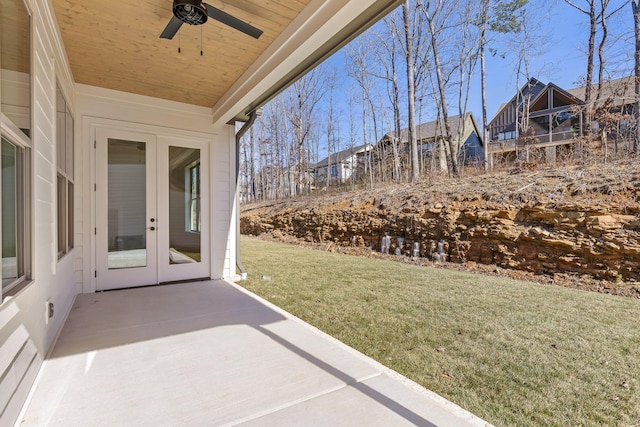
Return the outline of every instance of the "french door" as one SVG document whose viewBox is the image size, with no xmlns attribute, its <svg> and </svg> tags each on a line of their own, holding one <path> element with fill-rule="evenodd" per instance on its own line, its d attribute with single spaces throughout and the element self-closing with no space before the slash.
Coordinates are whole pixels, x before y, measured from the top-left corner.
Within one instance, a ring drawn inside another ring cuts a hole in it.
<svg viewBox="0 0 640 427">
<path fill-rule="evenodd" d="M 204 141 L 154 135 L 111 128 L 98 128 L 96 134 L 96 286 L 98 291 L 209 277 L 210 273 L 209 251 L 208 172 L 208 145 Z"/>
</svg>

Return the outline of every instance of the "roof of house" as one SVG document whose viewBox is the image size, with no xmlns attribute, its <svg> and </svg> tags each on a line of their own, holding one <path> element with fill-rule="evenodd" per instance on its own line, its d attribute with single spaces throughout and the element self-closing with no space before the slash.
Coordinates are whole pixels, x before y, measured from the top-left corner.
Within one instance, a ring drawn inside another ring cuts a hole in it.
<svg viewBox="0 0 640 427">
<path fill-rule="evenodd" d="M 507 106 L 513 105 L 517 103 L 518 99 L 527 98 L 532 100 L 538 97 L 543 91 L 547 85 L 533 77 L 528 80 L 514 96 L 508 102 L 501 104 L 493 118 L 490 123 L 494 121 L 502 112 Z"/>
<path fill-rule="evenodd" d="M 537 115 L 546 115 L 550 109 L 554 109 L 561 108 L 569 111 L 574 105 L 584 105 L 583 101 L 577 97 L 554 83 L 550 82 L 542 88 L 535 97 L 529 100 L 528 109 L 530 117 Z M 504 128 L 503 132 L 516 131 L 516 124 L 514 120 L 511 124 Z M 554 105 L 549 105 L 549 95 L 550 91 L 556 92 L 558 94 L 554 94 Z M 561 102 L 563 96 L 565 99 L 563 104 L 556 104 L 557 101 Z"/>
<path fill-rule="evenodd" d="M 603 83 L 602 88 L 601 99 L 605 100 L 610 99 L 613 101 L 613 106 L 619 106 L 635 102 L 635 76 L 629 76 L 621 78 L 607 81 Z M 586 86 L 582 86 L 567 90 L 571 94 L 584 101 L 586 90 Z M 595 99 L 599 86 L 597 83 L 592 85 L 592 97 Z"/>
<path fill-rule="evenodd" d="M 440 119 L 416 126 L 416 135 L 419 141 L 423 141 L 437 138 L 435 137 L 444 135 L 444 119 Z M 460 130 L 460 128 L 464 122 L 470 119 L 473 128 L 468 131 L 474 130 L 481 140 L 481 135 L 471 112 L 469 112 L 464 114 L 465 120 L 461 120 L 459 115 L 449 117 L 448 119 L 451 129 L 452 135 L 456 135 Z M 401 142 L 408 142 L 408 128 L 403 128 L 400 133 L 400 138 Z M 381 140 L 390 140 L 396 136 L 396 132 L 388 132 Z"/>
<path fill-rule="evenodd" d="M 630 76 L 622 78 L 608 81 L 603 84 L 603 88 L 601 96 L 603 100 L 612 99 L 614 106 L 619 106 L 635 102 L 635 94 L 634 77 Z M 535 78 L 531 78 L 520 90 L 520 98 L 530 97 L 530 102 L 532 106 L 548 88 L 552 88 L 575 100 L 578 104 L 583 104 L 586 90 L 586 86 L 578 87 L 566 90 L 561 88 L 553 83 L 544 84 Z M 517 93 L 510 101 L 501 105 L 491 122 L 498 118 L 502 112 L 507 106 L 512 105 L 517 101 Z M 598 84 L 593 84 L 593 96 L 595 97 L 599 86 Z M 505 126 L 504 131 L 515 130 L 515 125 L 506 128 Z"/>
<path fill-rule="evenodd" d="M 367 144 L 351 148 L 335 153 L 331 153 L 331 165 L 341 163 L 354 156 L 355 155 L 363 153 L 372 149 L 371 144 Z M 329 156 L 315 164 L 314 168 L 320 168 L 328 166 L 329 162 Z"/>
</svg>

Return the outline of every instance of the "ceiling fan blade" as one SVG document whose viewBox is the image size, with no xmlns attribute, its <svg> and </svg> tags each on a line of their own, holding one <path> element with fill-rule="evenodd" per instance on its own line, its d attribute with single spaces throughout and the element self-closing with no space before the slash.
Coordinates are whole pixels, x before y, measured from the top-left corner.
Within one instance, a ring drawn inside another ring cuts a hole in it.
<svg viewBox="0 0 640 427">
<path fill-rule="evenodd" d="M 244 33 L 256 39 L 257 39 L 262 35 L 263 31 L 258 29 L 247 23 L 223 11 L 208 4 L 204 3 L 206 7 L 208 16 L 211 18 L 216 20 L 235 29 Z"/>
<path fill-rule="evenodd" d="M 163 31 L 160 36 L 160 38 L 171 39 L 173 38 L 182 25 L 183 23 L 181 20 L 174 16 L 173 16 L 166 27 Z"/>
</svg>

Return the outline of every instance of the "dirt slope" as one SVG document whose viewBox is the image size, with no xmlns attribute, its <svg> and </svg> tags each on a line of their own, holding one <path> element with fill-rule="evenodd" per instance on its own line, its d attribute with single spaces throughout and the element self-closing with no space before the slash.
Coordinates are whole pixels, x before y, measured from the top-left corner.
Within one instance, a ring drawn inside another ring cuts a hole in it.
<svg viewBox="0 0 640 427">
<path fill-rule="evenodd" d="M 488 175 L 480 174 L 456 180 L 439 177 L 414 185 L 402 185 L 335 194 L 324 194 L 275 202 L 266 202 L 242 206 L 241 233 L 321 246 L 330 249 L 370 256 L 379 256 L 383 236 L 388 235 L 391 242 L 390 253 L 407 262 L 430 264 L 439 258 L 450 267 L 495 272 L 598 291 L 640 297 L 640 159 L 632 159 L 608 164 L 549 168 L 530 171 L 515 170 Z M 420 243 L 419 257 L 413 257 L 414 242 Z M 445 256 L 434 255 L 439 243 Z M 398 237 L 406 243 L 399 249 Z"/>
</svg>

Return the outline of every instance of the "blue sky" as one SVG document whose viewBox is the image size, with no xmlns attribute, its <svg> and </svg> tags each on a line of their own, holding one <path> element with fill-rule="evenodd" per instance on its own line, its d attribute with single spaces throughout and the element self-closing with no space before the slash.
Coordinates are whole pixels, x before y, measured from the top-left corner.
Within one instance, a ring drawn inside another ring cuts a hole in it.
<svg viewBox="0 0 640 427">
<path fill-rule="evenodd" d="M 589 23 L 586 15 L 579 12 L 561 0 L 557 0 L 553 7 L 533 12 L 539 17 L 541 37 L 548 40 L 543 46 L 544 51 L 539 56 L 532 58 L 532 75 L 545 83 L 552 82 L 563 88 L 575 88 L 586 73 L 587 44 L 589 33 Z M 609 21 L 609 40 L 611 44 L 606 69 L 612 78 L 622 77 L 631 73 L 633 69 L 632 59 L 634 46 L 632 37 L 633 25 L 631 6 L 627 5 Z M 488 114 L 491 119 L 501 104 L 509 100 L 516 92 L 513 58 L 509 57 L 504 58 L 490 58 L 487 65 L 488 99 Z M 473 113 L 479 118 L 481 114 L 481 103 L 478 99 L 472 108 Z M 612 0 L 609 10 L 614 10 L 623 4 L 624 0 Z M 575 4 L 582 5 L 585 0 L 575 0 Z M 597 75 L 593 75 L 595 83 Z M 530 0 L 534 3 L 540 0 Z"/>
<path fill-rule="evenodd" d="M 530 0 L 530 27 L 538 39 L 535 44 L 539 47 L 537 54 L 530 56 L 530 74 L 545 83 L 552 82 L 564 88 L 571 88 L 577 86 L 586 73 L 586 56 L 588 36 L 588 18 L 561 0 Z M 625 5 L 623 9 L 609 21 L 609 40 L 607 70 L 611 79 L 631 74 L 633 68 L 633 23 L 630 5 Z M 487 111 L 489 121 L 502 103 L 509 101 L 516 92 L 515 56 L 509 52 L 513 47 L 497 45 L 502 55 L 487 56 Z M 328 65 L 336 68 L 340 77 L 341 87 L 335 96 L 337 100 L 337 108 L 342 119 L 339 125 L 343 149 L 347 147 L 348 131 L 349 127 L 347 94 L 349 86 L 358 86 L 347 75 L 344 51 L 338 53 L 328 60 Z M 481 125 L 481 108 L 480 77 L 476 75 L 471 91 L 468 110 L 474 114 L 477 122 Z M 432 120 L 435 115 L 435 107 L 425 105 L 423 121 Z M 623 4 L 625 0 L 611 0 L 609 11 L 613 10 Z M 577 5 L 584 5 L 587 0 L 574 0 Z M 521 76 L 520 85 L 525 82 Z M 385 129 L 384 133 L 392 129 Z"/>
</svg>

